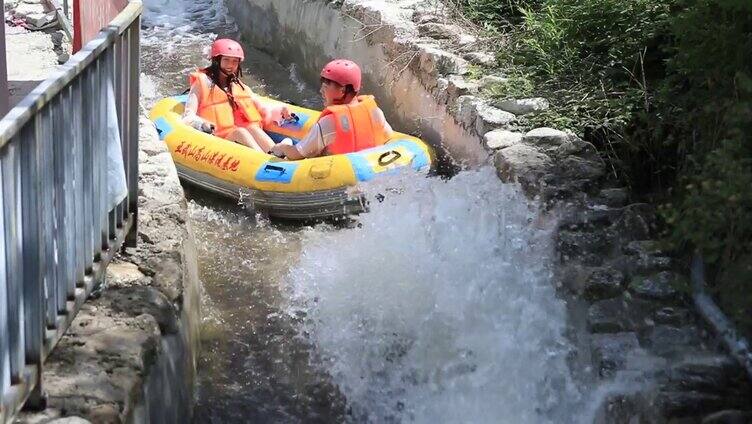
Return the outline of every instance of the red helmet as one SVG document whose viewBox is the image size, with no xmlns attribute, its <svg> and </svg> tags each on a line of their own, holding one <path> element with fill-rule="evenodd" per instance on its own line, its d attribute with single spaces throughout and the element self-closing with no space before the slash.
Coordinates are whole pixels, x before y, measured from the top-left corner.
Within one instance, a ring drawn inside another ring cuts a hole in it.
<svg viewBox="0 0 752 424">
<path fill-rule="evenodd" d="M 242 62 L 244 59 L 244 53 L 242 48 L 240 44 L 234 40 L 228 39 L 217 39 L 212 43 L 210 57 L 212 59 L 218 56 L 223 56 L 239 58 Z"/>
<path fill-rule="evenodd" d="M 321 77 L 334 81 L 343 86 L 352 85 L 355 91 L 358 92 L 361 87 L 361 69 L 356 63 L 349 60 L 342 59 L 338 59 L 330 62 L 325 66 L 321 72 Z"/>
</svg>

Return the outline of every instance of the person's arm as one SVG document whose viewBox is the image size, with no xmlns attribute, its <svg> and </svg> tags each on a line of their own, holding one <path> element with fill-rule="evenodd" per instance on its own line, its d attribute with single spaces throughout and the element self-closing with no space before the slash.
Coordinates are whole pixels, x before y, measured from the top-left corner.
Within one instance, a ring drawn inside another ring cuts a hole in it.
<svg viewBox="0 0 752 424">
<path fill-rule="evenodd" d="M 205 120 L 197 115 L 199 103 L 199 93 L 200 87 L 196 84 L 192 84 L 184 109 L 183 116 L 183 122 L 188 125 L 200 131 L 211 133 L 213 132 L 213 124 Z"/>
<path fill-rule="evenodd" d="M 379 123 L 383 126 L 385 135 L 387 136 L 387 138 L 391 137 L 393 133 L 393 130 L 390 125 L 386 120 L 383 111 L 377 107 L 373 113 L 377 123 Z"/>
<path fill-rule="evenodd" d="M 334 119 L 332 115 L 328 115 L 317 122 L 300 142 L 294 146 L 283 144 L 276 144 L 272 149 L 273 154 L 280 156 L 284 155 L 290 160 L 297 160 L 301 159 L 321 156 L 324 152 L 327 146 L 333 142 L 336 134 Z"/>
<path fill-rule="evenodd" d="M 271 124 L 271 122 L 280 118 L 285 119 L 290 119 L 291 114 L 286 105 L 272 106 L 265 104 L 254 92 L 250 95 L 252 101 L 262 117 L 262 126 L 265 127 Z"/>
</svg>

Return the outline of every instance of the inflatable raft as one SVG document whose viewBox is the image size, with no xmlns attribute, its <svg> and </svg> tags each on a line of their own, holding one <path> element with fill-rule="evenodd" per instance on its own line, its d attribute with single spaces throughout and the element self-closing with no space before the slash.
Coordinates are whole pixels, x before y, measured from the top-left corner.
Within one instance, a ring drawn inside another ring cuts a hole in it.
<svg viewBox="0 0 752 424">
<path fill-rule="evenodd" d="M 188 96 L 174 96 L 159 101 L 151 111 L 150 118 L 155 125 L 161 140 L 165 142 L 171 154 L 179 176 L 183 180 L 213 192 L 236 199 L 250 200 L 254 209 L 274 217 L 300 219 L 339 216 L 364 211 L 366 206 L 363 198 L 357 189 L 358 184 L 408 167 L 421 172 L 430 170 L 434 161 L 433 150 L 418 138 L 398 133 L 384 145 L 349 154 L 326 156 L 296 161 L 287 161 L 199 131 L 182 122 L 182 112 Z M 320 112 L 292 105 L 286 105 L 298 120 L 274 125 L 264 129 L 277 143 L 287 136 L 297 143 L 317 121 Z M 263 97 L 263 102 L 275 106 L 282 102 Z"/>
</svg>

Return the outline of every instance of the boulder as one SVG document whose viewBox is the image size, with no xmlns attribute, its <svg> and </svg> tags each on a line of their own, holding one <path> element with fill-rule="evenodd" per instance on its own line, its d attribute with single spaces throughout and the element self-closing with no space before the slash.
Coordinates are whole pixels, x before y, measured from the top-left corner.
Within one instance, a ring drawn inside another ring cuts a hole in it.
<svg viewBox="0 0 752 424">
<path fill-rule="evenodd" d="M 470 95 L 459 96 L 456 102 L 456 107 L 457 111 L 456 116 L 457 121 L 465 128 L 473 128 L 475 124 L 478 115 L 477 114 L 478 109 L 483 102 L 480 98 Z"/>
<path fill-rule="evenodd" d="M 629 197 L 629 191 L 625 188 L 607 188 L 609 189 L 604 189 L 599 192 L 597 199 L 603 204 L 610 207 L 622 207 L 627 204 Z"/>
<path fill-rule="evenodd" d="M 652 328 L 647 332 L 646 339 L 650 347 L 650 351 L 656 355 L 663 357 L 668 357 L 673 358 L 681 355 L 688 350 L 700 350 L 705 348 L 703 340 L 699 330 L 695 327 L 677 327 L 661 324 Z"/>
<path fill-rule="evenodd" d="M 70 416 L 72 417 L 59 418 L 48 421 L 48 424 L 92 424 L 89 420 L 76 416 Z"/>
<path fill-rule="evenodd" d="M 636 331 L 650 328 L 654 323 L 651 316 L 657 307 L 655 304 L 637 299 L 630 298 L 626 296 L 621 296 L 616 298 L 602 300 L 594 302 L 588 309 L 587 320 L 588 326 L 591 332 L 596 333 L 612 333 Z"/>
<path fill-rule="evenodd" d="M 548 100 L 544 98 L 536 97 L 538 98 L 507 99 L 501 100 L 494 102 L 494 106 L 495 106 L 505 111 L 518 115 L 537 114 L 546 110 L 550 107 Z"/>
<path fill-rule="evenodd" d="M 557 236 L 558 240 L 558 250 L 564 261 L 574 258 L 580 258 L 589 254 L 594 254 L 597 256 L 602 256 L 610 250 L 610 241 L 608 234 L 598 231 L 587 231 L 586 230 L 560 230 Z"/>
<path fill-rule="evenodd" d="M 623 248 L 623 252 L 628 255 L 635 256 L 663 256 L 664 254 L 659 243 L 654 240 L 637 240 L 627 243 Z"/>
<path fill-rule="evenodd" d="M 692 314 L 688 309 L 680 307 L 671 306 L 667 306 L 656 311 L 654 315 L 654 321 L 658 324 L 665 324 L 677 326 L 688 325 L 686 324 L 692 323 Z"/>
<path fill-rule="evenodd" d="M 470 34 L 465 33 L 461 33 L 457 39 L 456 40 L 457 44 L 464 47 L 467 46 L 472 45 L 478 42 L 478 38 Z"/>
<path fill-rule="evenodd" d="M 492 150 L 503 149 L 519 143 L 522 139 L 523 135 L 520 133 L 510 131 L 502 129 L 498 129 L 488 132 L 484 136 L 484 143 L 487 148 Z"/>
<path fill-rule="evenodd" d="M 441 19 L 441 17 L 431 11 L 423 10 L 415 10 L 412 16 L 413 22 L 420 24 L 418 25 L 433 22 L 439 22 Z"/>
<path fill-rule="evenodd" d="M 502 76 L 492 75 L 488 75 L 483 77 L 479 81 L 480 87 L 483 89 L 487 89 L 493 86 L 506 84 L 510 80 L 507 78 Z"/>
<path fill-rule="evenodd" d="M 499 109 L 482 102 L 477 109 L 476 128 L 476 133 L 480 135 L 484 134 L 490 131 L 507 125 L 515 121 L 516 117 L 512 114 Z"/>
<path fill-rule="evenodd" d="M 588 277 L 585 284 L 584 295 L 588 301 L 596 301 L 615 297 L 620 295 L 623 291 L 624 274 L 619 271 L 612 268 L 604 267 L 600 267 L 594 269 Z"/>
<path fill-rule="evenodd" d="M 648 240 L 633 241 L 624 246 L 622 251 L 633 258 L 626 262 L 632 273 L 652 273 L 670 269 L 672 263 L 670 258 L 661 250 L 659 245 L 656 241 Z M 618 221 L 614 226 L 618 229 Z"/>
<path fill-rule="evenodd" d="M 743 368 L 730 355 L 713 353 L 695 353 L 683 356 L 680 360 L 673 362 L 671 367 L 662 377 L 664 387 L 674 390 L 690 391 L 694 390 L 712 393 L 725 394 L 731 397 L 741 396 L 750 389 L 744 378 L 745 373 Z"/>
<path fill-rule="evenodd" d="M 551 159 L 546 155 L 533 147 L 522 144 L 516 144 L 496 152 L 494 159 L 494 164 L 501 179 L 508 182 L 513 181 L 519 182 L 529 190 L 536 191 L 538 179 L 552 166 Z"/>
<path fill-rule="evenodd" d="M 464 77 L 457 75 L 449 75 L 447 79 L 446 93 L 448 97 L 448 101 L 452 101 L 464 95 L 473 94 L 477 92 L 479 87 L 478 83 L 476 82 L 467 81 Z"/>
<path fill-rule="evenodd" d="M 550 128 L 543 127 L 541 128 L 537 128 L 527 132 L 523 138 L 524 143 L 529 144 L 546 149 L 554 149 L 559 146 L 568 141 L 570 137 L 570 134 L 563 131 Z"/>
<path fill-rule="evenodd" d="M 461 29 L 455 25 L 451 25 L 434 22 L 428 22 L 417 25 L 420 35 L 427 37 L 438 39 L 458 40 L 461 33 Z"/>
<path fill-rule="evenodd" d="M 676 422 L 671 419 L 687 418 L 701 414 L 707 411 L 717 410 L 723 407 L 725 401 L 721 395 L 692 391 L 660 391 L 655 398 L 655 404 L 662 417 L 670 422 Z"/>
<path fill-rule="evenodd" d="M 579 179 L 586 180 L 594 180 L 603 176 L 605 171 L 603 163 L 599 161 L 590 161 L 577 156 L 568 156 L 558 161 L 557 165 L 560 170 L 560 174 L 569 180 Z"/>
<path fill-rule="evenodd" d="M 433 45 L 424 45 L 419 45 L 420 49 L 419 62 L 418 60 L 420 70 L 430 75 L 443 75 L 454 74 L 463 75 L 468 72 L 467 63 L 464 59 L 454 54 L 441 49 Z"/>
<path fill-rule="evenodd" d="M 623 235 L 623 238 L 628 241 L 634 241 L 649 240 L 655 232 L 657 228 L 657 221 L 654 208 L 651 205 L 643 203 L 637 203 L 625 207 L 622 215 L 614 224 L 620 231 Z"/>
<path fill-rule="evenodd" d="M 625 365 L 629 354 L 639 348 L 639 342 L 635 332 L 624 332 L 626 333 L 604 334 L 594 334 L 591 343 L 591 349 L 593 362 L 602 378 L 612 376 L 614 372 Z"/>
<path fill-rule="evenodd" d="M 484 52 L 471 52 L 464 55 L 463 58 L 472 64 L 482 66 L 492 66 L 496 64 L 496 59 L 494 55 Z"/>
<path fill-rule="evenodd" d="M 670 302 L 681 302 L 681 294 L 677 289 L 681 283 L 682 277 L 673 272 L 667 271 L 663 271 L 646 277 L 637 276 L 629 283 L 629 289 L 635 296 L 647 299 L 651 299 Z"/>
</svg>

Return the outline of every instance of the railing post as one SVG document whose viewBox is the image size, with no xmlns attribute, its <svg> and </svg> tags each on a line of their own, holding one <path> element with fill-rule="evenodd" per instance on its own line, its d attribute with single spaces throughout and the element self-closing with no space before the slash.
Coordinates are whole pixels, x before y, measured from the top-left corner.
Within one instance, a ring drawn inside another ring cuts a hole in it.
<svg viewBox="0 0 752 424">
<path fill-rule="evenodd" d="M 5 49 L 6 44 L 5 35 L 5 24 L 0 27 L 0 120 L 7 113 L 9 106 L 9 97 L 7 76 L 6 55 Z M 0 0 L 0 10 L 5 11 L 4 1 Z"/>
<path fill-rule="evenodd" d="M 9 333 L 7 300 L 9 264 L 6 259 L 6 247 L 4 242 L 0 242 L 0 334 L 5 335 Z M 0 339 L 0 392 L 4 392 L 10 384 L 9 338 L 2 336 Z M 0 211 L 5 210 L 7 204 L 4 187 L 5 185 L 4 178 L 7 173 L 3 169 L 6 165 L 5 161 L 0 161 Z M 7 230 L 6 232 L 5 214 L 0 212 L 0 231 L 6 238 Z"/>
<path fill-rule="evenodd" d="M 94 197 L 94 159 L 93 154 L 94 142 L 94 128 L 90 121 L 95 105 L 93 99 L 93 77 L 95 64 L 93 63 L 81 74 L 81 93 L 82 97 L 81 112 L 78 118 L 83 129 L 81 142 L 82 150 L 82 174 L 83 178 L 81 187 L 83 200 L 83 227 L 80 235 L 84 240 L 83 254 L 84 260 L 84 274 L 91 273 L 94 253 L 92 229 L 94 225 L 93 203 Z"/>
<path fill-rule="evenodd" d="M 55 312 L 51 324 L 56 325 L 55 319 L 58 313 L 64 313 L 66 309 L 66 303 L 69 296 L 66 284 L 72 277 L 70 258 L 72 254 L 72 247 L 68 236 L 70 229 L 71 203 L 70 192 L 70 162 L 65 160 L 70 156 L 71 147 L 67 145 L 71 139 L 70 121 L 66 120 L 70 112 L 70 90 L 66 89 L 60 94 L 58 113 L 54 117 L 53 128 L 54 140 L 52 144 L 53 184 L 54 192 L 51 197 L 55 214 L 55 222 L 53 228 L 53 237 L 56 248 L 56 259 L 58 264 L 55 270 Z M 67 139 L 68 143 L 62 143 L 58 141 Z"/>
<path fill-rule="evenodd" d="M 72 189 L 74 198 L 73 204 L 74 210 L 72 218 L 75 222 L 75 228 L 71 235 L 75 245 L 75 253 L 73 257 L 75 264 L 74 288 L 83 283 L 86 270 L 86 243 L 84 177 L 84 131 L 82 127 L 83 123 L 81 116 L 83 112 L 82 88 L 83 82 L 83 74 L 72 84 L 72 95 L 73 99 L 70 117 L 73 124 L 72 144 L 73 152 L 73 159 L 72 163 L 74 168 Z"/>
<path fill-rule="evenodd" d="M 40 203 L 41 217 L 41 232 L 40 239 L 43 247 L 41 255 L 45 259 L 43 273 L 46 302 L 45 307 L 45 317 L 44 328 L 55 328 L 56 324 L 58 295 L 57 290 L 57 276 L 55 271 L 57 267 L 55 253 L 55 205 L 54 201 L 55 193 L 53 140 L 62 140 L 58 135 L 60 120 L 56 118 L 61 114 L 61 95 L 51 102 L 46 109 L 45 118 L 42 125 L 42 131 L 38 140 L 40 151 L 40 157 L 43 162 L 40 166 L 40 176 L 39 180 L 41 185 Z"/>
<path fill-rule="evenodd" d="M 19 153 L 20 148 L 19 143 L 11 143 L 5 147 L 2 156 L 3 187 L 5 202 L 3 213 L 5 214 L 5 239 L 6 259 L 8 267 L 6 276 L 7 282 L 8 328 L 8 334 L 10 358 L 10 380 L 12 384 L 19 383 L 20 373 L 24 365 L 24 347 L 22 283 L 24 279 L 23 275 L 22 236 L 21 181 Z M 21 139 L 28 138 L 23 133 L 28 131 L 22 131 Z"/>
<path fill-rule="evenodd" d="M 139 177 L 138 154 L 139 132 L 138 114 L 140 77 L 140 15 L 130 25 L 124 34 L 127 42 L 128 67 L 128 73 L 130 80 L 128 85 L 129 89 L 125 95 L 128 99 L 126 105 L 128 110 L 127 117 L 128 139 L 123 142 L 128 144 L 127 159 L 128 168 L 126 173 L 128 184 L 128 209 L 133 219 L 131 228 L 125 240 L 125 245 L 129 247 L 135 247 L 137 243 L 138 225 L 138 181 Z"/>
<path fill-rule="evenodd" d="M 25 343 L 24 342 L 25 363 L 37 367 L 37 380 L 28 400 L 26 406 L 30 408 L 40 409 L 45 407 L 42 383 L 42 371 L 44 330 L 45 326 L 44 276 L 42 272 L 46 267 L 43 244 L 40 235 L 40 207 L 40 149 L 39 137 L 44 137 L 41 122 L 42 118 L 48 118 L 49 106 L 41 112 L 36 114 L 19 141 L 21 152 L 21 195 L 22 225 L 23 283 L 23 292 Z"/>
</svg>

